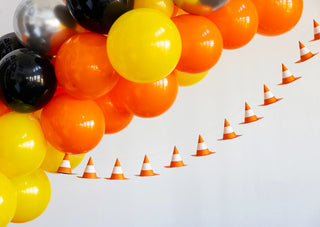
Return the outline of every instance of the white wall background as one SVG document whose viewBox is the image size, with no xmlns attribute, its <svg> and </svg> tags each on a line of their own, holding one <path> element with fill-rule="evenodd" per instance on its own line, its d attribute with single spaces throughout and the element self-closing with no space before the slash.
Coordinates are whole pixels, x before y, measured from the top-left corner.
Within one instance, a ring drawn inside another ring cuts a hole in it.
<svg viewBox="0 0 320 227">
<path fill-rule="evenodd" d="M 311 51 L 320 51 L 320 41 L 309 43 L 313 36 L 312 18 L 320 21 L 320 2 L 316 0 L 304 0 L 305 8 L 301 21 L 290 33 L 277 37 L 264 37 L 257 35 L 250 44 L 243 48 L 233 51 L 224 51 L 219 63 L 212 69 L 207 77 L 197 85 L 186 88 L 181 88 L 175 104 L 166 114 L 154 119 L 134 119 L 130 126 L 120 133 L 113 135 L 106 135 L 100 145 L 91 152 L 99 176 L 110 176 L 116 157 L 120 159 L 125 175 L 131 179 L 127 181 L 84 180 L 71 176 L 49 174 L 52 187 L 51 201 L 46 211 L 36 220 L 19 226 L 31 227 L 81 226 L 85 227 L 108 226 L 206 226 L 233 227 L 316 227 L 320 226 L 320 151 L 319 147 L 320 125 L 320 97 L 319 93 L 320 79 L 320 55 L 307 62 L 297 65 L 292 63 L 299 59 L 298 40 L 302 40 Z M 12 31 L 12 17 L 19 0 L 0 0 L 0 36 Z M 196 152 L 198 133 L 201 133 L 209 147 L 218 153 L 207 157 L 197 158 L 189 156 Z M 160 176 L 148 178 L 140 178 L 133 176 L 139 173 L 145 152 L 147 153 L 154 169 Z M 243 121 L 245 99 L 259 116 L 264 116 L 263 120 L 247 125 L 237 125 Z M 295 75 L 304 77 L 288 86 L 277 86 L 281 81 L 281 63 L 285 64 Z M 168 169 L 162 167 L 169 164 L 174 146 L 176 144 L 188 168 Z M 237 133 L 244 136 L 228 141 L 217 141 L 223 134 L 223 121 L 226 116 Z M 259 107 L 263 102 L 263 83 L 267 84 L 273 93 L 284 100 L 268 107 Z M 75 171 L 81 175 L 89 156 L 85 160 Z M 18 226 L 9 223 L 9 227 Z"/>
</svg>

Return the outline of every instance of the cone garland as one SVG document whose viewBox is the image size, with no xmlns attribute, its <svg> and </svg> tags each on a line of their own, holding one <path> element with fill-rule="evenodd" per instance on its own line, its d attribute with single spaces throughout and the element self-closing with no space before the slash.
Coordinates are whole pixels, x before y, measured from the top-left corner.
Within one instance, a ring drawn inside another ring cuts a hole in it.
<svg viewBox="0 0 320 227">
<path fill-rule="evenodd" d="M 300 55 L 300 60 L 295 63 L 300 63 L 310 59 L 316 55 L 318 54 L 318 52 L 314 54 L 313 53 L 312 54 L 310 50 L 299 41 Z"/>
<path fill-rule="evenodd" d="M 296 80 L 300 79 L 302 77 L 295 77 L 287 68 L 283 63 L 282 66 L 282 83 L 278 85 L 283 85 L 291 83 L 295 81 Z"/>
<path fill-rule="evenodd" d="M 276 98 L 272 93 L 268 87 L 264 84 L 264 104 L 262 106 L 270 105 L 271 104 L 279 101 L 283 99 L 281 98 Z"/>
<path fill-rule="evenodd" d="M 320 40 L 320 27 L 316 20 L 313 20 L 314 34 L 314 39 L 310 41 L 315 41 Z"/>
<path fill-rule="evenodd" d="M 183 161 L 180 154 L 177 149 L 175 145 L 174 149 L 171 162 L 170 165 L 171 166 L 165 166 L 166 168 L 170 168 L 181 167 L 186 166 Z"/>
<path fill-rule="evenodd" d="M 259 120 L 263 118 L 264 117 L 257 117 L 251 108 L 248 104 L 249 103 L 245 102 L 245 117 L 244 122 L 243 122 L 239 124 L 246 124 L 254 122 Z"/>
<path fill-rule="evenodd" d="M 160 175 L 155 173 L 154 172 L 152 168 L 148 158 L 147 155 L 145 155 L 143 163 L 141 170 L 140 175 L 137 175 L 143 177 L 147 176 L 151 176 Z"/>
<path fill-rule="evenodd" d="M 90 157 L 84 172 L 82 177 L 78 177 L 80 178 L 93 179 L 98 179 L 95 169 L 93 162 L 91 157 Z"/>
<path fill-rule="evenodd" d="M 105 179 L 114 180 L 125 180 L 128 179 L 124 177 L 124 172 L 123 174 L 122 168 L 120 164 L 119 159 L 117 158 L 114 166 L 113 171 L 110 177 L 111 178 L 107 178 Z"/>
<path fill-rule="evenodd" d="M 242 135 L 238 135 L 234 132 L 233 128 L 232 128 L 227 120 L 228 119 L 225 119 L 224 124 L 224 129 L 223 138 L 219 140 L 227 140 L 236 138 Z"/>
<path fill-rule="evenodd" d="M 191 155 L 197 157 L 210 155 L 215 153 L 217 152 L 212 152 L 208 149 L 207 145 L 203 139 L 201 135 L 200 134 L 198 140 L 197 153 L 195 155 Z"/>
<path fill-rule="evenodd" d="M 66 154 L 65 155 L 61 164 L 57 171 L 59 173 L 67 174 L 71 174 L 72 172 L 69 156 L 70 155 Z"/>
</svg>

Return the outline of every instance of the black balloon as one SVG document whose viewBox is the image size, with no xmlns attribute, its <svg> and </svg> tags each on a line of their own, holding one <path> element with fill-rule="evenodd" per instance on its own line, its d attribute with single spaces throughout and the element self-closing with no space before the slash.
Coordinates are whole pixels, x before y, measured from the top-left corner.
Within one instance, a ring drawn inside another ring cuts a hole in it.
<svg viewBox="0 0 320 227">
<path fill-rule="evenodd" d="M 52 98 L 56 90 L 57 82 L 53 65 L 47 57 L 44 57 L 31 50 L 25 49 L 18 49 L 6 55 L 0 62 L 0 97 L 4 104 L 14 111 L 24 113 L 29 113 L 40 109 L 46 105 Z"/>
<path fill-rule="evenodd" d="M 69 10 L 71 14 L 80 25 L 86 29 L 94 32 L 103 34 L 107 34 L 112 25 L 116 19 L 126 12 L 132 9 L 134 4 L 134 0 L 85 0 L 87 1 L 81 0 L 67 0 L 66 3 Z"/>
<path fill-rule="evenodd" d="M 14 32 L 5 35 L 1 37 L 0 38 L 0 60 L 7 54 L 17 49 L 24 48 L 24 47 L 20 42 L 18 38 Z"/>
</svg>

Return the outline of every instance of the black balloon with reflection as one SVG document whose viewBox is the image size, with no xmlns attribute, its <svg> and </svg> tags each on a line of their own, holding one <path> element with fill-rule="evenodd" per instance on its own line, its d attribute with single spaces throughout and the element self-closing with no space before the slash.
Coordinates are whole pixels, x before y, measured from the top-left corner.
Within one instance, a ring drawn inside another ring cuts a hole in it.
<svg viewBox="0 0 320 227">
<path fill-rule="evenodd" d="M 49 59 L 40 55 L 36 52 L 26 49 L 18 49 L 6 55 L 0 62 L 0 97 L 4 104 L 14 111 L 24 113 L 28 113 L 33 112 L 42 108 L 50 101 L 54 94 L 56 89 L 57 83 L 53 66 Z"/>
<path fill-rule="evenodd" d="M 1 37 L 0 38 L 0 60 L 7 54 L 17 49 L 24 48 L 24 47 L 20 42 L 18 38 L 14 32 L 10 33 L 9 33 Z"/>
<path fill-rule="evenodd" d="M 80 25 L 88 30 L 98 33 L 107 34 L 112 25 L 116 19 L 126 12 L 132 9 L 134 4 L 134 0 L 85 0 L 87 1 L 79 0 L 67 0 L 66 2 L 69 10 L 72 15 Z"/>
</svg>

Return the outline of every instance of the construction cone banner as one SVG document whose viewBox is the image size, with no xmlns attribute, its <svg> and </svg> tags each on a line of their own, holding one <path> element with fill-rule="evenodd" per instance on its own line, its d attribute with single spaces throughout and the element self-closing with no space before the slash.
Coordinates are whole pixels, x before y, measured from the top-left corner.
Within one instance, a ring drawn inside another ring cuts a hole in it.
<svg viewBox="0 0 320 227">
<path fill-rule="evenodd" d="M 91 157 L 90 157 L 85 170 L 82 177 L 78 177 L 80 178 L 93 179 L 98 179 L 95 169 L 93 162 Z"/>
<path fill-rule="evenodd" d="M 281 98 L 276 98 L 265 84 L 264 85 L 264 104 L 260 106 L 264 106 L 269 105 L 271 104 L 279 101 L 283 99 Z"/>
<path fill-rule="evenodd" d="M 183 161 L 180 154 L 177 149 L 175 145 L 174 149 L 171 162 L 170 165 L 171 166 L 165 166 L 166 168 L 170 168 L 181 167 L 186 166 Z"/>
<path fill-rule="evenodd" d="M 232 128 L 227 120 L 228 119 L 225 119 L 224 124 L 224 129 L 223 138 L 219 140 L 227 140 L 236 138 L 242 135 L 238 135 L 234 132 L 233 128 Z"/>
<path fill-rule="evenodd" d="M 65 154 L 64 158 L 60 166 L 57 171 L 59 173 L 67 174 L 71 174 L 72 172 L 71 166 L 70 164 L 69 155 L 67 154 Z"/>
<path fill-rule="evenodd" d="M 117 158 L 114 166 L 112 174 L 110 178 L 106 178 L 106 179 L 113 180 L 125 180 L 128 178 L 125 178 L 123 173 L 122 168 L 118 159 L 119 158 Z"/>
<path fill-rule="evenodd" d="M 240 123 L 241 124 L 246 124 L 257 121 L 263 118 L 264 117 L 257 117 L 251 108 L 247 103 L 246 101 L 245 104 L 245 117 L 244 122 Z"/>
<path fill-rule="evenodd" d="M 295 77 L 287 68 L 283 63 L 282 66 L 282 83 L 278 85 L 283 85 L 291 83 L 295 81 L 296 80 L 300 79 L 302 77 Z"/>
<path fill-rule="evenodd" d="M 314 31 L 314 39 L 310 41 L 315 41 L 320 40 L 320 27 L 318 23 L 314 20 L 313 19 Z"/>
<path fill-rule="evenodd" d="M 201 156 L 205 156 L 210 155 L 215 153 L 217 152 L 212 152 L 208 149 L 207 145 L 203 139 L 201 135 L 200 134 L 198 140 L 197 153 L 195 155 L 191 155 L 197 157 Z"/>
<path fill-rule="evenodd" d="M 154 172 L 152 168 L 148 158 L 147 155 L 145 155 L 141 171 L 139 176 L 143 177 L 147 176 L 151 176 L 160 175 L 155 173 Z"/>
<path fill-rule="evenodd" d="M 300 60 L 295 63 L 300 63 L 305 61 L 313 57 L 319 53 L 312 54 L 314 53 L 311 53 L 309 49 L 306 47 L 299 41 L 300 55 Z"/>
</svg>

